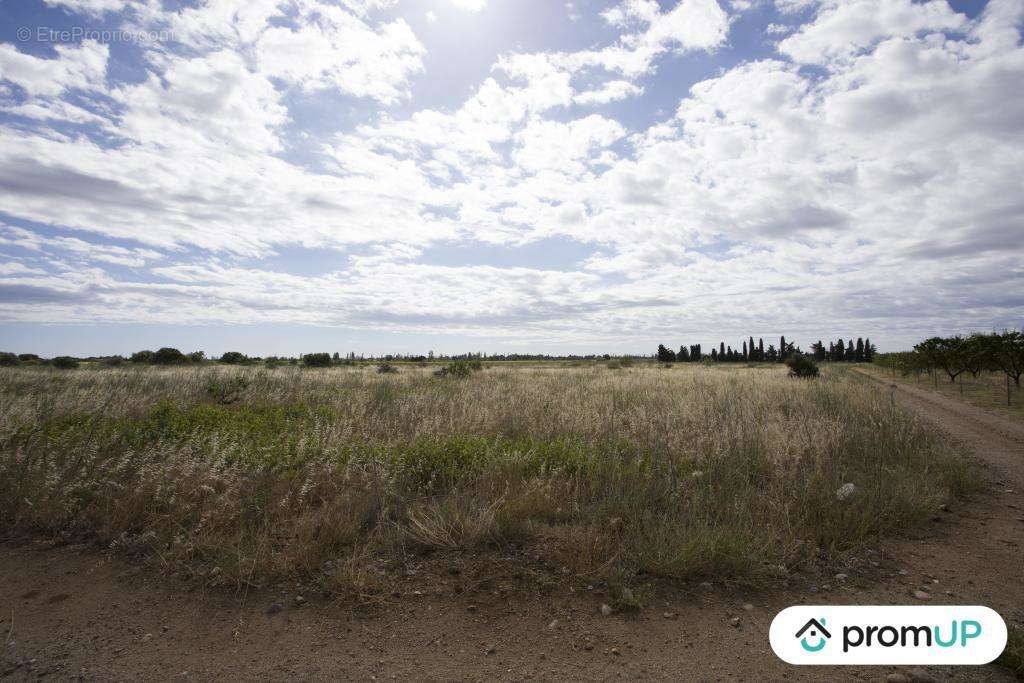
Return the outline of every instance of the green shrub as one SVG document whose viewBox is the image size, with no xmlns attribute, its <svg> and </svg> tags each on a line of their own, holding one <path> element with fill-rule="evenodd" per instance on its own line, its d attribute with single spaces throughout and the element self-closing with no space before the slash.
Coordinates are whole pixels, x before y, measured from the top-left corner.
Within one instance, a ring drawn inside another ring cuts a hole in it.
<svg viewBox="0 0 1024 683">
<path fill-rule="evenodd" d="M 242 393 L 249 385 L 249 380 L 242 376 L 236 376 L 226 380 L 216 377 L 212 377 L 208 379 L 205 387 L 206 394 L 224 406 L 238 401 L 241 397 Z"/>
<path fill-rule="evenodd" d="M 302 358 L 303 365 L 307 367 L 330 367 L 332 363 L 331 356 L 329 353 L 314 353 L 304 355 Z"/>
<path fill-rule="evenodd" d="M 797 353 L 793 353 L 786 358 L 785 363 L 790 370 L 789 376 L 800 378 L 815 378 L 819 376 L 819 369 L 816 363 L 809 357 L 805 355 Z"/>
<path fill-rule="evenodd" d="M 182 352 L 175 348 L 167 347 L 163 347 L 153 354 L 151 360 L 152 364 L 165 365 L 180 364 L 186 362 L 187 358 Z"/>
<path fill-rule="evenodd" d="M 220 358 L 220 362 L 233 365 L 238 364 L 243 364 L 249 361 L 249 358 L 243 353 L 236 351 L 230 351 L 223 354 Z"/>
<path fill-rule="evenodd" d="M 153 362 L 154 353 L 150 350 L 144 350 L 133 353 L 130 357 L 130 363 L 149 364 Z"/>
<path fill-rule="evenodd" d="M 461 378 L 465 378 L 483 369 L 482 362 L 477 359 L 472 361 L 455 361 L 450 363 L 439 370 L 435 371 L 434 375 L 441 378 L 446 377 Z"/>
<path fill-rule="evenodd" d="M 0 366 L 17 366 L 20 362 L 19 357 L 13 353 L 7 352 L 0 352 Z"/>
<path fill-rule="evenodd" d="M 389 363 L 382 363 L 377 366 L 377 374 L 395 374 L 399 372 L 399 369 L 395 366 Z"/>
<path fill-rule="evenodd" d="M 62 369 L 73 369 L 78 367 L 79 361 L 73 357 L 65 356 L 59 356 L 52 359 L 51 363 L 55 368 Z"/>
</svg>

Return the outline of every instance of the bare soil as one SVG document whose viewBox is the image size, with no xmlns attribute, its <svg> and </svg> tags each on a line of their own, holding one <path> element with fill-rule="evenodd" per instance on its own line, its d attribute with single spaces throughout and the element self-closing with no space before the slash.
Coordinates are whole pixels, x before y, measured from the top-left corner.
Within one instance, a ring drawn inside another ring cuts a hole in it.
<svg viewBox="0 0 1024 683">
<path fill-rule="evenodd" d="M 719 584 L 658 587 L 638 613 L 601 616 L 600 607 L 609 597 L 571 582 L 540 585 L 496 567 L 493 578 L 476 574 L 471 582 L 458 571 L 455 557 L 450 572 L 427 572 L 410 578 L 399 593 L 371 606 L 341 604 L 309 594 L 300 605 L 294 587 L 228 595 L 156 573 L 90 547 L 62 546 L 41 542 L 0 545 L 0 679 L 81 678 L 102 680 L 233 679 L 602 680 L 631 679 L 718 680 L 880 680 L 897 671 L 920 680 L 1014 680 L 999 666 L 902 670 L 890 668 L 797 668 L 784 664 L 769 651 L 767 632 L 774 614 L 792 604 L 909 604 L 914 590 L 928 586 L 932 604 L 985 604 L 999 611 L 1008 623 L 1024 623 L 1024 426 L 1006 417 L 866 371 L 900 402 L 969 447 L 984 468 L 985 492 L 937 514 L 928 528 L 855 554 L 818 575 L 793 576 L 787 586 L 760 593 Z M 275 602 L 282 610 L 266 613 Z"/>
</svg>

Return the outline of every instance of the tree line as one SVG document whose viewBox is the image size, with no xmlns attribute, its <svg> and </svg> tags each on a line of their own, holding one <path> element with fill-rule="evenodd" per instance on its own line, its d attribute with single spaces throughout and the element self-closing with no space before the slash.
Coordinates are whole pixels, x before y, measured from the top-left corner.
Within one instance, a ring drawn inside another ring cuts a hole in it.
<svg viewBox="0 0 1024 683">
<path fill-rule="evenodd" d="M 574 354 L 564 355 L 519 353 L 503 354 L 489 354 L 485 352 L 470 352 L 458 354 L 446 354 L 430 351 L 426 354 L 395 354 L 367 355 L 354 353 L 324 352 L 309 353 L 296 356 L 250 356 L 238 351 L 227 351 L 218 358 L 207 358 L 203 351 L 184 352 L 172 347 L 163 347 L 156 350 L 145 349 L 132 353 L 127 357 L 119 355 L 82 357 L 59 356 L 49 359 L 30 353 L 17 354 L 9 352 L 0 352 L 0 366 L 45 365 L 66 369 L 77 367 L 82 362 L 110 366 L 117 366 L 123 363 L 170 366 L 214 362 L 231 365 L 243 365 L 261 363 L 271 367 L 279 365 L 301 365 L 309 367 L 351 366 L 366 363 L 393 362 L 450 364 L 455 363 L 472 363 L 482 361 L 592 361 L 641 358 L 637 356 L 602 354 Z"/>
<path fill-rule="evenodd" d="M 1001 371 L 1019 387 L 1021 377 L 1024 372 L 1024 332 L 1017 330 L 1009 330 L 999 333 L 977 333 L 966 336 L 933 337 L 916 344 L 913 351 L 879 354 L 875 363 L 906 375 L 916 372 L 945 373 L 952 383 L 963 373 L 969 373 L 975 378 L 983 371 Z"/>
<path fill-rule="evenodd" d="M 752 335 L 736 349 L 722 342 L 708 353 L 704 351 L 701 344 L 680 346 L 678 352 L 660 343 L 655 356 L 659 362 L 667 363 L 682 362 L 774 362 L 783 363 L 792 354 L 805 355 L 801 348 L 790 342 L 782 335 L 777 349 L 771 342 L 766 349 L 763 338 L 759 338 L 756 344 Z M 818 361 L 847 362 L 871 362 L 876 353 L 876 348 L 869 339 L 857 338 L 856 345 L 851 338 L 847 343 L 840 339 L 835 342 L 830 342 L 827 349 L 820 340 L 811 345 L 811 355 Z"/>
</svg>

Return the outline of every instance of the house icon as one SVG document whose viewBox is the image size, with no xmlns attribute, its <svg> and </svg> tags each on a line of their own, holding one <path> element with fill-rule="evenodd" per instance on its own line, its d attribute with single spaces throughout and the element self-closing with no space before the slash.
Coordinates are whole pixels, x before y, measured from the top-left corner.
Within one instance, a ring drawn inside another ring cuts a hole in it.
<svg viewBox="0 0 1024 683">
<path fill-rule="evenodd" d="M 801 645 L 803 649 L 809 652 L 817 652 L 823 649 L 831 635 L 825 627 L 825 618 L 819 619 L 811 619 L 797 632 L 795 637 L 801 640 Z M 808 638 L 817 639 L 816 643 L 812 644 L 808 642 Z"/>
</svg>

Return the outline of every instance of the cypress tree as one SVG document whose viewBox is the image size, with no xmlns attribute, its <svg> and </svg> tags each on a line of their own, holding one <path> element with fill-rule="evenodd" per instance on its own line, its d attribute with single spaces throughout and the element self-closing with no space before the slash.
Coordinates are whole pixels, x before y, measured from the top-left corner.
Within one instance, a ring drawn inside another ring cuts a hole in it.
<svg viewBox="0 0 1024 683">
<path fill-rule="evenodd" d="M 745 341 L 743 342 L 742 353 L 742 360 L 747 361 L 749 357 L 748 356 L 748 349 L 747 342 Z"/>
<path fill-rule="evenodd" d="M 787 352 L 787 345 L 786 340 L 784 334 L 780 338 L 780 343 L 779 358 L 780 362 L 786 358 Z"/>
<path fill-rule="evenodd" d="M 717 357 L 717 350 L 713 348 L 712 347 L 711 355 L 711 359 L 713 362 L 717 362 L 718 358 Z"/>
<path fill-rule="evenodd" d="M 689 353 L 685 346 L 681 346 L 677 354 L 676 358 L 677 362 L 689 362 Z"/>
<path fill-rule="evenodd" d="M 757 360 L 762 362 L 766 360 L 764 347 L 763 338 L 759 338 L 757 356 L 758 356 Z"/>
<path fill-rule="evenodd" d="M 865 339 L 864 356 L 865 362 L 872 363 L 875 351 L 872 345 L 869 338 Z"/>
</svg>

